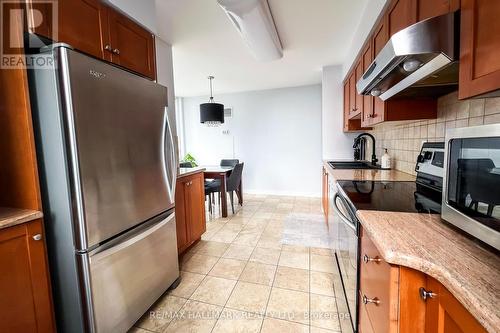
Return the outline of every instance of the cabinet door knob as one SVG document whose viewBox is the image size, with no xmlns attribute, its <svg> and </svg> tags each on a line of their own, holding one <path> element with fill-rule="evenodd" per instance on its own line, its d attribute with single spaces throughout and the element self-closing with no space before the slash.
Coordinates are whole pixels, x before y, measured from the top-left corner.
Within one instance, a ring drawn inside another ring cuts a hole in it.
<svg viewBox="0 0 500 333">
<path fill-rule="evenodd" d="M 365 305 L 370 303 L 371 304 L 379 305 L 380 304 L 380 300 L 376 297 L 372 299 L 369 298 L 365 295 L 364 294 L 362 300 Z"/>
<path fill-rule="evenodd" d="M 104 48 L 106 50 L 110 52 L 114 52 L 112 50 L 112 47 L 108 44 L 106 44 Z"/>
<path fill-rule="evenodd" d="M 424 301 L 428 300 L 426 299 L 429 298 L 434 298 L 438 295 L 437 294 L 432 292 L 433 291 L 427 291 L 425 288 L 421 287 L 420 289 L 419 287 L 419 292 L 420 298 Z"/>
<path fill-rule="evenodd" d="M 112 52 L 117 55 L 121 54 L 120 53 L 120 50 L 115 48 L 115 50 L 114 48 Z"/>
<path fill-rule="evenodd" d="M 31 237 L 34 239 L 32 240 L 39 241 L 42 239 L 42 235 L 41 234 L 37 234 Z"/>
<path fill-rule="evenodd" d="M 363 261 L 366 263 L 373 262 L 381 262 L 382 260 L 381 258 L 377 257 L 372 258 L 365 254 L 363 257 Z"/>
</svg>

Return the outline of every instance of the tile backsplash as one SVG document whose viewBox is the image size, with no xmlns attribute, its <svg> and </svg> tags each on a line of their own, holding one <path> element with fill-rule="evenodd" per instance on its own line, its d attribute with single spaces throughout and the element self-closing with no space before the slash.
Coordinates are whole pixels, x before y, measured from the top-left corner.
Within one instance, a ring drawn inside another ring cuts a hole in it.
<svg viewBox="0 0 500 333">
<path fill-rule="evenodd" d="M 439 98 L 438 103 L 438 119 L 397 122 L 391 122 L 383 123 L 374 127 L 370 133 L 374 135 L 376 139 L 376 152 L 380 164 L 380 159 L 384 152 L 383 148 L 387 148 L 392 160 L 392 168 L 408 173 L 415 174 L 414 168 L 422 143 L 427 141 L 434 142 L 444 141 L 445 133 L 446 129 L 474 126 L 485 124 L 500 123 L 500 97 L 493 98 L 458 100 L 457 91 Z M 367 155 L 371 150 L 370 146 L 367 148 Z"/>
</svg>

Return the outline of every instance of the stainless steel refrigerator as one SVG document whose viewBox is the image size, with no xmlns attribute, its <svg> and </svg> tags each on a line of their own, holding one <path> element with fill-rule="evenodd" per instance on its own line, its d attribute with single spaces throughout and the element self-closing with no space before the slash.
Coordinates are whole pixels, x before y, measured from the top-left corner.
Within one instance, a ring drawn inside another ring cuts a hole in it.
<svg viewBox="0 0 500 333">
<path fill-rule="evenodd" d="M 174 209 L 175 186 L 178 161 L 174 141 L 174 120 L 169 115 L 167 105 L 167 88 L 119 68 L 75 51 L 63 44 L 55 44 L 36 56 L 53 59 L 54 69 L 36 69 L 29 72 L 30 90 L 44 209 L 44 216 L 58 329 L 62 332 L 126 332 L 170 285 L 179 277 Z"/>
</svg>

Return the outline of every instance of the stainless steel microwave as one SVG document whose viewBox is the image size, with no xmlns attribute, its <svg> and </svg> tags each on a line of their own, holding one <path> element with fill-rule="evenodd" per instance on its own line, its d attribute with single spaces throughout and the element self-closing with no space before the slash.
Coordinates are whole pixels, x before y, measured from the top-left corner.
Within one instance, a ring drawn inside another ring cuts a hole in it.
<svg viewBox="0 0 500 333">
<path fill-rule="evenodd" d="M 452 224 L 500 251 L 500 124 L 493 124 L 464 128 L 450 129 L 446 131 L 445 160 L 445 174 L 443 188 L 442 218 Z"/>
</svg>

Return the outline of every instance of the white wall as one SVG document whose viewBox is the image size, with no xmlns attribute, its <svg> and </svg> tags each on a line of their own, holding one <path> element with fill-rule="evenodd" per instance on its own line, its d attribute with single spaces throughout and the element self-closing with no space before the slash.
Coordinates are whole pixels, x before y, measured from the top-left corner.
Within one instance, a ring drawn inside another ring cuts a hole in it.
<svg viewBox="0 0 500 333">
<path fill-rule="evenodd" d="M 170 119 L 175 119 L 175 94 L 174 83 L 173 70 L 172 51 L 172 47 L 157 36 L 155 42 L 156 52 L 156 56 L 157 64 L 156 62 L 157 72 L 157 82 L 162 85 L 166 86 L 168 90 L 168 98 L 169 116 L 174 117 Z"/>
<path fill-rule="evenodd" d="M 183 109 L 186 149 L 202 164 L 217 165 L 222 158 L 237 158 L 245 163 L 243 178 L 244 191 L 251 193 L 320 196 L 321 138 L 321 85 L 308 86 L 248 92 L 219 95 L 215 94 L 215 100 L 233 108 L 233 117 L 220 127 L 213 128 L 200 124 L 199 104 L 208 101 L 208 97 L 197 97 L 183 98 Z M 229 130 L 230 134 L 223 134 L 222 130 Z"/>
<path fill-rule="evenodd" d="M 105 0 L 121 11 L 126 14 L 152 32 L 152 33 L 157 34 L 156 5 L 154 0 Z"/>
<path fill-rule="evenodd" d="M 353 159 L 353 140 L 356 134 L 346 133 L 343 132 L 343 101 L 342 66 L 339 65 L 335 66 L 329 66 L 323 67 L 322 80 L 322 157 L 327 160 L 336 159 Z"/>
<path fill-rule="evenodd" d="M 346 57 L 346 61 L 343 63 L 342 70 L 342 78 L 344 78 L 351 66 L 355 60 L 357 55 L 362 47 L 367 37 L 388 0 L 370 0 L 362 13 L 362 17 L 357 28 L 353 38 Z"/>
</svg>

